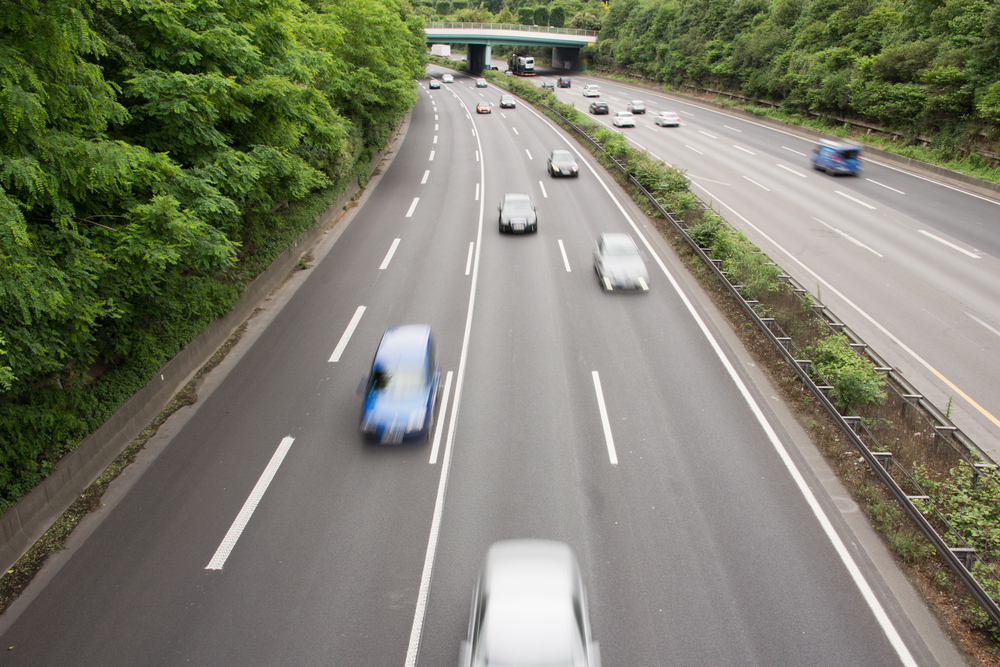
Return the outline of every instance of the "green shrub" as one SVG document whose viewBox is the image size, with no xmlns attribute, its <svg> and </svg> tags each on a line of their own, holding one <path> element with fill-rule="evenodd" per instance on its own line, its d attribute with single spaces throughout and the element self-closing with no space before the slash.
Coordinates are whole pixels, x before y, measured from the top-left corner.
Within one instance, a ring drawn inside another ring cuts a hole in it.
<svg viewBox="0 0 1000 667">
<path fill-rule="evenodd" d="M 815 370 L 825 383 L 833 387 L 830 393 L 830 399 L 840 410 L 847 410 L 853 405 L 869 404 L 880 405 L 886 400 L 885 385 L 885 378 L 875 370 L 872 363 L 858 354 L 850 347 L 848 339 L 842 334 L 832 334 L 822 339 L 815 345 L 806 348 Z"/>
</svg>

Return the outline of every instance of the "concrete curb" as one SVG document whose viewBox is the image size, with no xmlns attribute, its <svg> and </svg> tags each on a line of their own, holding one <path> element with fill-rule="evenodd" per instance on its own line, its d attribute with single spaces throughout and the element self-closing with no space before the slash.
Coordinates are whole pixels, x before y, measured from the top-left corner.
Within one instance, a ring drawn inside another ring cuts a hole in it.
<svg viewBox="0 0 1000 667">
<path fill-rule="evenodd" d="M 241 300 L 229 313 L 218 319 L 161 368 L 157 376 L 124 403 L 109 420 L 82 441 L 78 447 L 61 458 L 53 472 L 31 491 L 20 499 L 0 517 L 0 564 L 4 572 L 10 569 L 71 505 L 162 410 L 231 335 L 286 278 L 304 254 L 322 238 L 348 204 L 362 189 L 355 179 L 330 208 L 321 214 L 312 228 L 304 232 L 259 275 L 248 285 Z M 388 147 L 375 155 L 368 166 L 373 174 L 389 151 Z M 394 137 L 406 131 L 409 118 L 408 112 L 397 126 Z"/>
</svg>

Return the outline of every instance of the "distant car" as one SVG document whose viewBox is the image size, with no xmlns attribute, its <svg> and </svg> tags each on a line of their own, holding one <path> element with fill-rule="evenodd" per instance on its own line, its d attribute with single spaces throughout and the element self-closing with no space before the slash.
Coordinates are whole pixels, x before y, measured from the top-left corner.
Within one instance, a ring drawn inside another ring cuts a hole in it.
<svg viewBox="0 0 1000 667">
<path fill-rule="evenodd" d="M 444 74 L 442 77 L 442 81 L 445 83 L 453 83 L 454 80 L 453 75 L 449 74 Z"/>
<path fill-rule="evenodd" d="M 596 115 L 605 115 L 609 114 L 609 108 L 606 102 L 592 102 L 589 107 L 589 113 Z"/>
<path fill-rule="evenodd" d="M 583 97 L 600 97 L 600 89 L 598 85 L 588 85 L 583 87 Z"/>
<path fill-rule="evenodd" d="M 822 140 L 814 149 L 811 158 L 814 169 L 825 171 L 829 174 L 845 174 L 858 175 L 863 169 L 861 156 L 863 147 L 852 142 L 840 142 L 828 140 Z"/>
<path fill-rule="evenodd" d="M 505 71 L 505 75 L 507 76 L 511 76 L 513 75 L 513 71 L 509 69 Z"/>
<path fill-rule="evenodd" d="M 432 89 L 440 89 L 440 82 L 435 79 L 432 79 L 429 83 L 429 88 Z"/>
<path fill-rule="evenodd" d="M 634 114 L 645 114 L 646 110 L 646 107 L 643 101 L 637 100 L 633 100 L 626 106 L 626 110 Z"/>
<path fill-rule="evenodd" d="M 537 232 L 537 217 L 536 208 L 527 194 L 507 193 L 498 207 L 499 213 L 499 233 L 510 232 L 524 233 L 531 232 Z"/>
<path fill-rule="evenodd" d="M 369 374 L 363 381 L 364 401 L 359 429 L 366 436 L 383 444 L 399 444 L 406 440 L 423 438 L 429 435 L 433 419 L 440 374 L 431 326 L 425 324 L 394 325 L 386 329 L 376 351 Z"/>
<path fill-rule="evenodd" d="M 484 88 L 488 87 L 488 84 L 485 78 L 478 78 L 476 81 L 476 87 L 479 88 Z"/>
<path fill-rule="evenodd" d="M 476 107 L 477 113 L 482 114 L 490 114 L 492 110 L 490 103 L 484 101 L 478 103 Z"/>
<path fill-rule="evenodd" d="M 489 69 L 492 71 L 499 71 L 497 66 L 491 66 Z"/>
<path fill-rule="evenodd" d="M 626 111 L 618 111 L 614 116 L 612 121 L 614 126 L 621 127 L 635 127 L 635 123 L 633 113 Z"/>
<path fill-rule="evenodd" d="M 575 556 L 567 544 L 550 540 L 508 540 L 495 543 L 488 550 L 473 593 L 467 639 L 461 643 L 459 667 L 510 666 L 600 667 L 600 645 L 592 639 L 586 592 Z"/>
<path fill-rule="evenodd" d="M 627 290 L 647 291 L 649 276 L 642 256 L 631 237 L 623 233 L 604 233 L 598 240 L 594 255 L 594 266 L 603 287 L 606 291 Z"/>
<path fill-rule="evenodd" d="M 557 149 L 552 151 L 548 159 L 548 171 L 551 176 L 579 176 L 579 168 L 573 153 L 568 150 Z"/>
<path fill-rule="evenodd" d="M 513 95 L 506 94 L 502 94 L 500 98 L 499 105 L 502 108 L 515 108 L 516 103 L 515 99 Z"/>
<path fill-rule="evenodd" d="M 550 82 L 544 82 L 541 84 L 541 88 L 548 91 L 553 92 L 554 92 L 555 88 L 554 84 Z"/>
<path fill-rule="evenodd" d="M 680 125 L 680 119 L 678 114 L 674 112 L 664 111 L 657 114 L 654 120 L 656 125 L 667 127 L 668 126 L 672 126 L 676 127 Z"/>
<path fill-rule="evenodd" d="M 557 80 L 558 87 L 563 88 L 571 88 L 571 79 L 568 77 L 559 77 L 558 82 Z"/>
</svg>

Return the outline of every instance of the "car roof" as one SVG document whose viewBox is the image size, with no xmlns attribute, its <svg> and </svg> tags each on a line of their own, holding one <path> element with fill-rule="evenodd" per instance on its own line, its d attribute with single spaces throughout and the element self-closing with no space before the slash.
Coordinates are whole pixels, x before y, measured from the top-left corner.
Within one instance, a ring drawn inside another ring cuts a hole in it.
<svg viewBox="0 0 1000 667">
<path fill-rule="evenodd" d="M 568 150 L 564 149 L 555 149 L 551 152 L 553 157 L 573 157 L 572 153 Z"/>
<path fill-rule="evenodd" d="M 624 233 L 603 233 L 601 237 L 604 246 L 610 248 L 636 248 L 635 243 L 629 235 Z"/>
<path fill-rule="evenodd" d="M 505 203 L 518 201 L 522 201 L 530 203 L 530 199 L 529 195 L 521 193 L 507 193 L 504 197 L 504 201 Z"/>
<path fill-rule="evenodd" d="M 569 599 L 577 592 L 578 570 L 575 558 L 569 545 L 552 540 L 518 539 L 494 543 L 487 552 L 484 573 L 484 585 L 492 603 L 497 602 L 498 598 Z"/>
<path fill-rule="evenodd" d="M 616 115 L 621 116 L 629 116 L 634 115 L 630 112 L 626 111 L 620 111 L 616 112 Z"/>
<path fill-rule="evenodd" d="M 425 360 L 432 335 L 431 328 L 429 324 L 407 324 L 388 327 L 383 335 L 374 359 L 373 365 L 384 367 L 394 367 L 401 364 L 421 364 Z"/>
<path fill-rule="evenodd" d="M 640 100 L 632 100 L 632 104 L 642 104 L 644 103 Z"/>
</svg>

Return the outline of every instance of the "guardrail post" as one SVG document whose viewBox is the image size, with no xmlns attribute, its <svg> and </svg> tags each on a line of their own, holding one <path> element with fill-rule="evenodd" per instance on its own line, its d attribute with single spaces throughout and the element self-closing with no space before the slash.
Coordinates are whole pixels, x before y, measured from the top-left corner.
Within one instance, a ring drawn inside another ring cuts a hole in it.
<svg viewBox="0 0 1000 667">
<path fill-rule="evenodd" d="M 890 469 L 888 467 L 893 458 L 893 454 L 890 452 L 876 452 L 871 452 L 873 456 L 886 471 Z"/>
<path fill-rule="evenodd" d="M 855 434 L 857 434 L 859 429 L 858 428 L 861 422 L 861 416 L 841 416 Z"/>
</svg>

